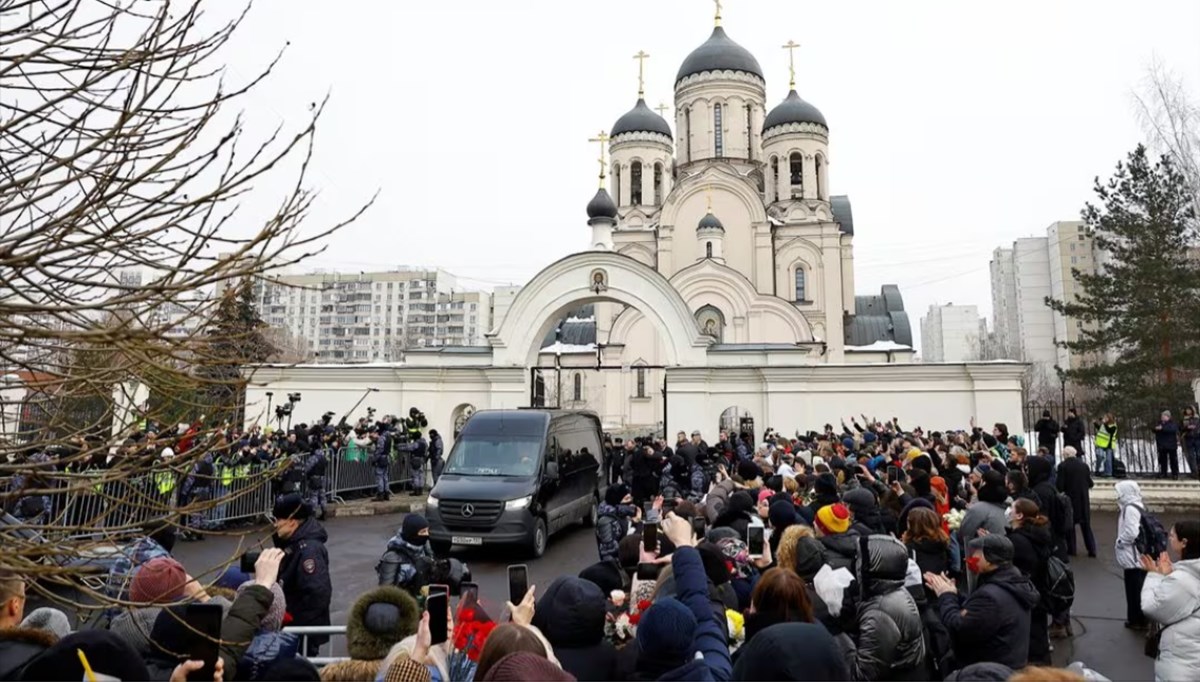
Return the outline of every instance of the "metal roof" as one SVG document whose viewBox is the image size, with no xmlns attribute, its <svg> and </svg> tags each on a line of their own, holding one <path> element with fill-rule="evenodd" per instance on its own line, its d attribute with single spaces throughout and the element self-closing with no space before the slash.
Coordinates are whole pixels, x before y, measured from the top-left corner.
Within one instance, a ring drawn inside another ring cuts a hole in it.
<svg viewBox="0 0 1200 682">
<path fill-rule="evenodd" d="M 830 196 L 830 206 L 834 219 L 839 225 L 841 232 L 853 236 L 854 234 L 854 226 L 850 200 L 848 196 L 844 195 Z"/>
<path fill-rule="evenodd" d="M 669 125 L 664 118 L 649 108 L 644 99 L 639 98 L 633 109 L 621 116 L 614 125 L 611 131 L 611 136 L 615 137 L 623 133 L 634 132 L 648 132 L 657 133 L 673 140 L 673 135 Z"/>
<path fill-rule="evenodd" d="M 794 123 L 816 123 L 828 129 L 827 123 L 822 113 L 812 104 L 800 98 L 796 90 L 792 89 L 785 100 L 771 110 L 765 120 L 762 130 L 765 132 L 774 127 Z"/>
<path fill-rule="evenodd" d="M 762 69 L 757 60 L 750 52 L 729 38 L 722 27 L 717 26 L 707 41 L 693 51 L 684 61 L 677 74 L 676 83 L 691 75 L 713 71 L 738 71 L 753 74 L 765 81 Z"/>
<path fill-rule="evenodd" d="M 912 329 L 899 289 L 896 285 L 884 285 L 879 296 L 855 296 L 855 314 L 846 316 L 844 341 L 847 346 L 867 346 L 878 341 L 890 341 L 909 346 L 913 345 Z"/>
</svg>

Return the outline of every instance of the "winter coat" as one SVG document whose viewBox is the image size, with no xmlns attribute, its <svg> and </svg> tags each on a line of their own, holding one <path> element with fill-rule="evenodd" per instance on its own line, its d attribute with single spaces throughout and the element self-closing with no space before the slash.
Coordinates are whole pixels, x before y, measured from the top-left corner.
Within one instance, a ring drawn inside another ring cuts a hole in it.
<svg viewBox="0 0 1200 682">
<path fill-rule="evenodd" d="M 801 623 L 784 623 L 768 627 L 741 648 L 739 659 L 733 670 L 733 680 L 850 680 L 834 637 L 826 629 L 817 624 Z"/>
<path fill-rule="evenodd" d="M 253 638 L 246 650 L 242 655 L 237 667 L 236 680 L 250 682 L 262 679 L 263 674 L 272 666 L 280 661 L 294 658 L 298 651 L 300 642 L 298 635 L 281 632 L 261 632 Z"/>
<path fill-rule="evenodd" d="M 1115 485 L 1119 508 L 1117 535 L 1115 545 L 1115 561 L 1121 569 L 1140 568 L 1140 561 L 1135 544 L 1139 533 L 1143 506 L 1140 488 L 1136 482 L 1123 479 Z"/>
<path fill-rule="evenodd" d="M 1066 418 L 1062 428 L 1064 446 L 1074 447 L 1078 454 L 1082 454 L 1082 445 L 1085 435 L 1085 428 L 1083 420 L 1077 416 Z"/>
<path fill-rule="evenodd" d="M 915 541 L 909 541 L 905 546 L 916 562 L 923 576 L 925 572 L 940 574 L 950 572 L 950 550 L 948 544 L 925 538 Z"/>
<path fill-rule="evenodd" d="M 738 490 L 737 484 L 730 479 L 726 479 L 720 483 L 714 485 L 707 495 L 705 502 L 705 515 L 710 526 L 714 525 L 717 518 L 725 509 L 728 505 L 728 497 Z"/>
<path fill-rule="evenodd" d="M 1155 663 L 1155 676 L 1157 680 L 1175 680 L 1194 679 L 1200 668 L 1200 559 L 1176 562 L 1171 574 L 1166 576 L 1156 573 L 1148 573 L 1141 594 L 1141 607 L 1147 617 L 1163 626 L 1159 655 Z"/>
<path fill-rule="evenodd" d="M 1007 523 L 1006 509 L 1003 505 L 984 501 L 977 501 L 968 507 L 959 529 L 961 544 L 965 547 L 968 542 L 978 536 L 978 529 L 983 528 L 992 534 L 1003 534 Z"/>
<path fill-rule="evenodd" d="M 636 513 L 636 508 L 631 505 L 612 505 L 605 502 L 598 505 L 598 518 L 596 526 L 596 533 L 600 560 L 619 560 L 619 544 L 628 532 L 629 521 Z"/>
<path fill-rule="evenodd" d="M 1036 588 L 1042 591 L 1046 586 L 1045 574 L 1046 564 L 1052 554 L 1052 539 L 1048 527 L 1029 524 L 1008 531 L 1008 537 L 1014 548 L 1013 565 L 1024 575 L 1030 578 Z"/>
<path fill-rule="evenodd" d="M 19 679 L 20 671 L 35 657 L 54 645 L 56 638 L 52 633 L 39 629 L 18 627 L 9 629 L 0 630 L 0 679 L 5 680 Z"/>
<path fill-rule="evenodd" d="M 1053 418 L 1043 417 L 1036 422 L 1034 429 L 1037 435 L 1038 443 L 1039 447 L 1053 448 L 1055 446 L 1060 429 L 1059 425 Z"/>
<path fill-rule="evenodd" d="M 1200 444 L 1200 417 L 1194 416 L 1183 418 L 1181 426 L 1181 434 L 1185 443 L 1189 448 L 1193 448 Z"/>
<path fill-rule="evenodd" d="M 980 576 L 976 589 L 965 600 L 953 592 L 940 595 L 937 606 L 943 623 L 951 635 L 956 662 L 960 668 L 979 662 L 996 662 L 1017 670 L 1027 665 L 1031 608 L 1039 602 L 1039 594 L 1030 581 L 1013 566 L 1006 566 Z"/>
<path fill-rule="evenodd" d="M 1179 425 L 1173 420 L 1169 420 L 1155 425 L 1155 436 L 1157 449 L 1161 451 L 1174 451 L 1178 449 L 1179 439 Z"/>
<path fill-rule="evenodd" d="M 853 526 L 861 535 L 886 534 L 887 530 L 883 519 L 875 493 L 871 489 L 859 488 L 847 491 L 843 496 L 843 501 L 853 514 L 854 522 Z"/>
<path fill-rule="evenodd" d="M 848 533 L 823 536 L 818 539 L 822 546 L 825 563 L 829 565 L 831 569 L 846 568 L 852 570 L 859 550 L 859 534 L 852 529 Z"/>
<path fill-rule="evenodd" d="M 866 559 L 860 563 L 857 581 L 862 597 L 857 610 L 858 634 L 857 647 L 847 652 L 847 667 L 853 680 L 928 680 L 923 625 L 918 607 L 904 585 L 909 560 L 904 545 L 887 536 L 871 536 L 865 542 Z"/>
<path fill-rule="evenodd" d="M 279 569 L 279 581 L 283 589 L 289 610 L 293 617 L 292 625 L 330 625 L 330 602 L 332 594 L 328 553 L 325 543 L 328 538 L 326 530 L 313 518 L 307 518 L 290 538 L 284 539 L 273 536 L 275 545 L 286 552 Z M 308 639 L 316 647 L 328 641 L 328 636 L 313 636 Z"/>
<path fill-rule="evenodd" d="M 601 589 L 591 582 L 575 577 L 566 576 L 555 579 L 538 600 L 532 624 L 544 633 L 563 669 L 580 681 L 616 679 L 617 674 L 616 650 L 604 637 L 607 600 Z"/>
<path fill-rule="evenodd" d="M 1056 481 L 1057 490 L 1064 493 L 1071 499 L 1071 503 L 1074 522 L 1078 524 L 1090 520 L 1090 490 L 1094 485 L 1091 470 L 1087 463 L 1078 457 L 1067 458 L 1058 466 Z"/>
<path fill-rule="evenodd" d="M 377 568 L 378 586 L 390 585 L 398 587 L 416 596 L 422 588 L 432 582 L 436 559 L 431 547 L 427 543 L 423 545 L 415 545 L 403 540 L 402 532 L 398 531 L 389 541 Z"/>
</svg>

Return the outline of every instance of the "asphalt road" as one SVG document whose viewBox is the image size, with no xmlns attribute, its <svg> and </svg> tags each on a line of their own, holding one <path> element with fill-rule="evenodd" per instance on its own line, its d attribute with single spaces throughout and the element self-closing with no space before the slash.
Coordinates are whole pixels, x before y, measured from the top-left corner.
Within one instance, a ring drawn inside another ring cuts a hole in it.
<svg viewBox="0 0 1200 682">
<path fill-rule="evenodd" d="M 1082 556 L 1073 562 L 1078 587 L 1073 614 L 1074 639 L 1055 642 L 1054 661 L 1061 666 L 1079 660 L 1113 680 L 1151 680 L 1154 662 L 1142 654 L 1143 635 L 1124 629 L 1124 596 L 1121 572 L 1113 562 L 1116 513 L 1095 513 L 1093 517 L 1099 552 L 1097 560 Z M 531 583 L 544 587 L 557 576 L 576 573 L 597 560 L 593 530 L 575 526 L 552 538 L 544 558 L 529 562 L 518 553 L 488 549 L 457 552 L 455 556 L 469 563 L 475 581 L 480 584 L 484 606 L 494 606 L 492 616 L 498 615 L 507 596 L 507 566 L 511 563 L 528 563 Z M 345 624 L 348 610 L 357 596 L 377 584 L 374 568 L 388 540 L 398 527 L 403 515 L 332 519 L 327 524 L 334 589 L 332 623 Z M 243 537 L 213 537 L 201 543 L 177 543 L 176 554 L 193 574 L 200 574 L 237 556 L 239 546 L 269 537 L 269 528 L 250 531 Z M 335 639 L 332 655 L 345 655 L 341 638 Z M 1176 519 L 1166 515 L 1162 520 L 1167 526 Z"/>
</svg>

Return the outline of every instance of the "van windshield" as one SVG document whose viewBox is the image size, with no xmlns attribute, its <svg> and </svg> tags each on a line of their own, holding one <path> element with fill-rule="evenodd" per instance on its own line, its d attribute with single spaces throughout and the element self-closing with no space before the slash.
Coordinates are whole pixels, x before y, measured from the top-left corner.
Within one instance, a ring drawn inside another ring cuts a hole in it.
<svg viewBox="0 0 1200 682">
<path fill-rule="evenodd" d="M 443 473 L 476 476 L 498 476 L 527 477 L 536 475 L 538 471 L 538 460 L 543 441 L 542 436 L 463 436 L 453 449 Z"/>
</svg>

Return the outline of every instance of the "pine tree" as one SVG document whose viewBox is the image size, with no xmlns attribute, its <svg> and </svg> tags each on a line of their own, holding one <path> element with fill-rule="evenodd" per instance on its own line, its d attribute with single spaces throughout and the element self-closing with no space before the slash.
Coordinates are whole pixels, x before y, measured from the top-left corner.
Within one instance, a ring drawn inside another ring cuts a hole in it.
<svg viewBox="0 0 1200 682">
<path fill-rule="evenodd" d="M 1117 168 L 1108 183 L 1094 182 L 1099 205 L 1089 203 L 1082 213 L 1089 234 L 1110 257 L 1099 274 L 1074 273 L 1083 290 L 1074 301 L 1046 300 L 1048 306 L 1080 324 L 1079 340 L 1059 344 L 1096 362 L 1066 372 L 1067 377 L 1100 395 L 1094 410 L 1114 411 L 1129 421 L 1155 420 L 1160 409 L 1176 409 L 1191 402 L 1189 380 L 1200 367 L 1200 264 L 1195 257 L 1195 205 L 1183 176 L 1166 156 L 1153 164 L 1141 144 Z"/>
<path fill-rule="evenodd" d="M 254 283 L 247 277 L 226 290 L 217 306 L 207 331 L 209 339 L 209 353 L 200 370 L 208 383 L 207 392 L 209 402 L 220 419 L 240 420 L 243 409 L 244 383 L 241 370 L 244 365 L 267 362 L 277 351 L 267 336 L 267 324 L 260 316 L 254 301 Z"/>
</svg>

